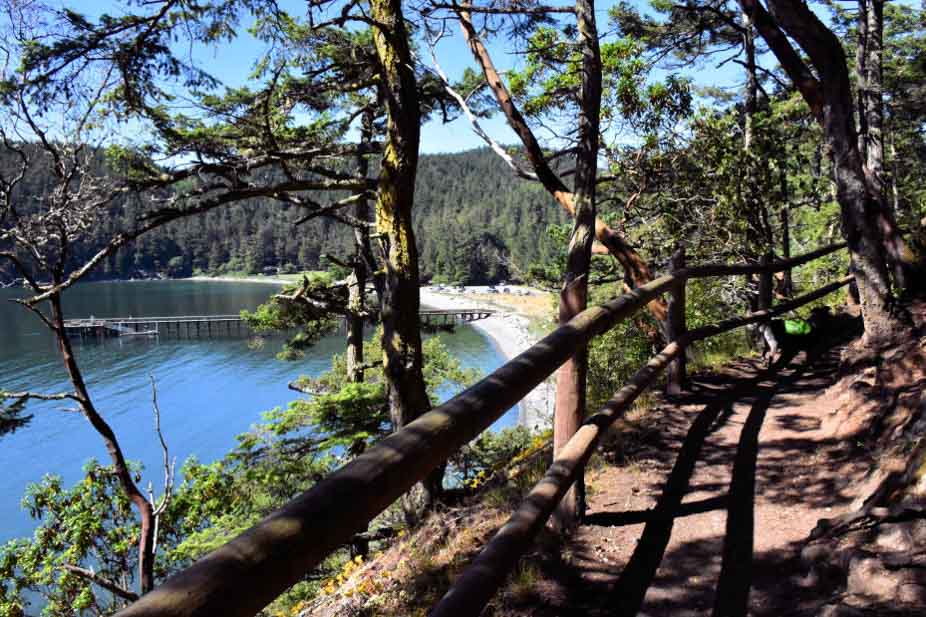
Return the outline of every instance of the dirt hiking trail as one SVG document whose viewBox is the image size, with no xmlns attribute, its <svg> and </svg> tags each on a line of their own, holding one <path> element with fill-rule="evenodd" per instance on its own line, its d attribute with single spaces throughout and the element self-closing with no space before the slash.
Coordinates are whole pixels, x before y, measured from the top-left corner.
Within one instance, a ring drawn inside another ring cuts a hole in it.
<svg viewBox="0 0 926 617">
<path fill-rule="evenodd" d="M 738 361 L 720 372 L 693 378 L 689 393 L 661 404 L 645 418 L 645 428 L 627 464 L 589 471 L 589 506 L 586 522 L 563 548 L 562 558 L 545 551 L 546 559 L 563 559 L 560 564 L 545 563 L 540 593 L 548 608 L 531 611 L 537 615 L 697 616 L 788 615 L 820 602 L 820 587 L 810 590 L 799 562 L 800 546 L 820 519 L 845 513 L 854 497 L 851 488 L 869 468 L 863 456 L 849 444 L 827 439 L 819 429 L 831 406 L 822 394 L 837 378 L 841 345 L 826 345 L 789 356 L 770 367 L 759 361 Z"/>
</svg>

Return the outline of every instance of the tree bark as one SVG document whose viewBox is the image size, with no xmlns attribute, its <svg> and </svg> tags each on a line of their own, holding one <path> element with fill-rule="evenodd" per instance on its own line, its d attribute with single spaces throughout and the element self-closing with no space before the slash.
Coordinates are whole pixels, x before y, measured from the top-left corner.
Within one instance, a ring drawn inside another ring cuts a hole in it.
<svg viewBox="0 0 926 617">
<path fill-rule="evenodd" d="M 420 300 L 418 255 L 412 224 L 412 211 L 417 168 L 421 116 L 408 34 L 402 12 L 401 0 L 370 0 L 370 16 L 375 21 L 374 41 L 380 65 L 382 95 L 387 111 L 386 139 L 381 166 L 376 207 L 377 230 L 384 244 L 385 270 L 382 313 L 383 335 L 383 368 L 387 383 L 391 419 L 396 430 L 431 409 L 422 372 L 423 361 L 419 319 Z M 433 502 L 439 494 L 442 474 L 434 474 L 425 484 L 426 501 Z"/>
<path fill-rule="evenodd" d="M 668 306 L 669 312 L 669 344 L 679 341 L 687 333 L 686 312 L 686 287 L 687 281 L 683 280 L 674 287 L 670 293 Z M 687 362 L 686 353 L 682 352 L 669 365 L 667 375 L 666 393 L 672 396 L 679 396 L 687 386 Z M 670 262 L 670 271 L 673 275 L 686 267 L 686 259 L 684 246 L 680 246 L 673 255 Z"/>
<path fill-rule="evenodd" d="M 867 1 L 865 36 L 865 44 L 863 48 L 865 62 L 862 68 L 865 74 L 863 96 L 865 102 L 863 111 L 866 121 L 865 152 L 867 165 L 871 173 L 880 179 L 883 188 L 884 158 L 884 142 L 883 138 L 884 116 L 883 85 L 883 10 L 884 0 L 860 0 L 860 9 Z"/>
<path fill-rule="evenodd" d="M 138 577 L 139 595 L 143 595 L 154 588 L 154 517 L 153 506 L 136 485 L 117 438 L 113 430 L 95 408 L 73 353 L 70 341 L 65 330 L 60 294 L 54 294 L 48 299 L 53 313 L 51 321 L 62 360 L 78 399 L 81 411 L 102 439 L 112 462 L 121 489 L 139 512 L 140 524 L 140 533 L 138 543 Z"/>
<path fill-rule="evenodd" d="M 790 246 L 790 206 L 786 197 L 785 202 L 780 211 L 781 231 L 781 257 L 785 260 L 790 259 L 791 255 Z M 782 273 L 782 277 L 780 291 L 781 296 L 789 298 L 793 295 L 793 283 L 792 270 L 789 268 Z M 782 183 L 787 183 L 784 179 Z"/>
<path fill-rule="evenodd" d="M 745 58 L 746 79 L 744 95 L 744 149 L 748 152 L 752 149 L 754 134 L 754 119 L 758 106 L 758 90 L 755 41 L 755 30 L 751 15 L 747 12 L 743 12 L 743 39 Z"/>
<path fill-rule="evenodd" d="M 858 38 L 856 52 L 856 63 L 858 142 L 869 189 L 879 205 L 878 227 L 884 237 L 887 259 L 893 273 L 895 286 L 901 289 L 907 287 L 910 282 L 912 264 L 905 264 L 913 258 L 900 235 L 894 212 L 889 204 L 887 183 L 884 173 L 884 141 L 883 137 L 884 117 L 883 80 L 883 0 L 859 0 L 857 24 Z"/>
<path fill-rule="evenodd" d="M 354 227 L 354 231 L 356 244 L 358 248 L 359 256 L 363 259 L 368 280 L 372 279 L 377 302 L 377 308 L 381 307 L 383 294 L 384 280 L 373 251 L 369 228 Z M 371 144 L 374 136 L 375 109 L 379 108 L 381 101 L 377 101 L 375 105 L 371 104 L 363 112 L 361 116 L 361 135 L 360 140 L 362 145 Z M 364 199 L 357 203 L 355 212 L 357 219 L 365 223 L 370 221 L 370 209 L 368 200 Z M 365 177 L 369 174 L 369 159 L 363 156 L 357 155 L 358 175 Z"/>
<path fill-rule="evenodd" d="M 457 11 L 463 33 L 474 57 L 482 69 L 486 80 L 509 124 L 521 141 L 527 156 L 541 184 L 571 216 L 576 216 L 576 208 L 573 194 L 549 165 L 540 145 L 504 84 L 486 48 L 478 36 L 468 11 L 461 9 Z M 647 263 L 623 238 L 600 219 L 595 219 L 595 237 L 622 266 L 628 287 L 634 288 L 653 280 L 652 273 Z M 647 306 L 650 312 L 663 327 L 666 319 L 666 305 L 662 299 L 656 299 Z"/>
<path fill-rule="evenodd" d="M 355 258 L 352 264 L 352 271 L 347 280 L 348 288 L 348 300 L 347 311 L 345 319 L 347 327 L 347 344 L 345 357 L 347 377 L 348 381 L 354 383 L 363 382 L 363 371 L 362 366 L 364 361 L 363 350 L 363 320 L 362 316 L 363 304 L 363 292 L 366 280 L 365 269 L 362 260 Z"/>
<path fill-rule="evenodd" d="M 867 87 L 868 73 L 867 69 L 868 51 L 868 0 L 858 0 L 857 36 L 856 55 L 856 72 L 858 135 L 859 150 L 865 157 L 867 152 L 868 125 L 867 102 L 868 104 Z"/>
<path fill-rule="evenodd" d="M 887 250 L 887 255 L 897 289 L 908 289 L 916 282 L 916 268 L 913 255 L 902 236 L 896 222 L 896 210 L 892 207 L 888 194 L 888 179 L 885 174 L 884 155 L 884 126 L 883 67 L 883 18 L 884 0 L 860 0 L 859 28 L 861 33 L 864 20 L 865 43 L 862 49 L 864 79 L 860 80 L 860 88 L 863 105 L 859 112 L 860 117 L 864 117 L 865 134 L 863 155 L 865 160 L 868 183 L 879 204 L 879 224 Z M 861 7 L 867 3 L 866 10 L 862 14 Z"/>
<path fill-rule="evenodd" d="M 580 42 L 583 57 L 578 125 L 578 139 L 573 197 L 575 220 L 568 251 L 565 278 L 559 306 L 559 320 L 562 325 L 587 307 L 589 276 L 596 221 L 596 190 L 599 138 L 599 125 L 602 83 L 602 70 L 593 0 L 576 0 L 575 8 Z M 554 458 L 580 427 L 585 415 L 588 361 L 587 346 L 576 349 L 575 355 L 563 365 L 557 374 L 557 382 L 554 427 Z M 583 475 L 579 474 L 576 481 L 559 503 L 553 516 L 554 526 L 561 531 L 571 531 L 577 525 L 585 511 L 585 491 Z"/>
</svg>

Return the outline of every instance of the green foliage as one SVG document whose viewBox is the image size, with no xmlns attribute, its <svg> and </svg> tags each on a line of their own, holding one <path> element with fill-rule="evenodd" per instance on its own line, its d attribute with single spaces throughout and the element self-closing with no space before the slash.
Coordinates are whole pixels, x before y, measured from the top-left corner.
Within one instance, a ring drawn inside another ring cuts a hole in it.
<svg viewBox="0 0 926 617">
<path fill-rule="evenodd" d="M 572 224 L 552 225 L 545 228 L 543 237 L 553 248 L 549 256 L 530 265 L 524 278 L 528 284 L 547 289 L 558 291 L 561 287 L 564 276 L 569 239 L 572 232 Z M 592 285 L 620 279 L 622 275 L 619 265 L 609 256 L 593 254 L 591 266 L 592 276 L 591 281 Z"/>
<path fill-rule="evenodd" d="M 564 223 L 567 217 L 539 185 L 517 179 L 495 154 L 485 148 L 461 153 L 421 156 L 416 187 L 415 228 L 423 279 L 479 284 L 523 278 L 530 262 L 549 258 L 551 247 L 544 237 L 538 240 L 536 231 L 549 223 Z M 197 272 L 212 275 L 241 275 L 331 268 L 322 255 L 342 256 L 353 254 L 353 231 L 335 221 L 322 218 L 310 220 L 295 228 L 295 223 L 304 216 L 304 209 L 263 199 L 252 199 L 152 230 L 102 264 L 90 277 L 111 279 L 146 277 L 161 274 L 185 278 Z M 101 215 L 84 240 L 73 244 L 69 265 L 73 268 L 84 262 L 117 232 L 131 227 L 150 207 L 133 198 L 117 202 Z M 131 176 L 130 165 L 143 168 L 151 163 L 136 152 L 116 148 L 120 154 L 110 152 L 109 168 Z M 29 175 L 21 193 L 39 195 L 50 178 L 50 169 L 42 168 Z M 0 281 L 7 282 L 17 277 L 7 262 L 0 260 Z M 0 148 L 0 165 L 15 164 L 15 159 Z"/>
<path fill-rule="evenodd" d="M 748 306 L 748 290 L 743 279 L 738 277 L 718 279 L 697 279 L 689 281 L 686 288 L 686 321 L 688 329 L 693 329 L 744 314 Z M 694 362 L 689 363 L 690 370 L 696 370 L 700 367 L 715 367 L 737 356 L 748 353 L 753 346 L 747 330 L 742 328 L 706 339 L 695 344 L 692 348 Z"/>
<path fill-rule="evenodd" d="M 511 463 L 520 454 L 531 446 L 535 435 L 527 428 L 518 426 L 497 431 L 486 431 L 454 454 L 450 461 L 457 473 L 458 480 L 465 484 L 477 484 Z"/>
<path fill-rule="evenodd" d="M 290 299 L 298 291 L 303 294 L 303 298 L 311 298 L 316 295 L 324 297 L 326 301 L 346 303 L 346 287 L 333 287 L 334 274 L 326 272 L 304 273 L 301 285 L 288 287 L 253 311 L 242 310 L 241 315 L 245 322 L 257 333 L 287 332 L 291 333 L 278 357 L 285 360 L 295 360 L 302 357 L 305 350 L 311 347 L 323 336 L 337 328 L 338 320 L 324 304 Z"/>
<path fill-rule="evenodd" d="M 449 283 L 480 284 L 525 278 L 530 263 L 550 259 L 553 249 L 552 243 L 538 233 L 549 223 L 564 224 L 567 217 L 540 185 L 516 178 L 494 153 L 486 148 L 461 153 L 422 156 L 416 183 L 415 228 L 423 279 Z"/>
<path fill-rule="evenodd" d="M 234 537 L 391 431 L 382 375 L 370 375 L 365 383 L 347 383 L 344 357 L 335 356 L 332 370 L 313 380 L 303 380 L 318 393 L 264 414 L 263 421 L 238 437 L 238 445 L 224 459 L 205 465 L 191 458 L 181 468 L 177 486 L 159 520 L 156 577 L 163 579 Z M 38 595 L 45 604 L 44 616 L 112 614 L 122 603 L 86 580 L 63 569 L 66 564 L 91 569 L 100 576 L 131 590 L 137 562 L 138 519 L 111 469 L 91 461 L 85 468 L 85 479 L 66 489 L 59 478 L 50 476 L 29 488 L 22 504 L 39 524 L 33 537 L 14 540 L 0 548 L 0 614 L 15 616 L 28 614 L 27 598 Z M 437 400 L 438 392 L 464 387 L 476 379 L 475 371 L 462 369 L 436 336 L 424 342 L 425 375 L 432 400 Z M 319 579 L 338 571 L 345 556 L 335 553 L 315 575 L 277 603 L 286 607 L 316 593 Z M 477 466 L 495 464 L 525 439 L 514 431 L 510 448 L 502 437 L 473 448 Z M 367 343 L 368 354 L 377 352 L 376 343 Z"/>
<path fill-rule="evenodd" d="M 587 409 L 594 411 L 598 409 L 617 392 L 638 369 L 645 364 L 655 351 L 649 333 L 657 326 L 648 314 L 639 313 L 636 318 L 622 322 L 604 334 L 595 338 L 589 347 L 588 390 Z"/>
<path fill-rule="evenodd" d="M 84 579 L 66 570 L 66 566 L 91 566 L 98 575 L 129 587 L 137 560 L 137 517 L 119 485 L 113 469 L 90 460 L 84 468 L 85 478 L 70 489 L 64 487 L 59 476 L 47 476 L 38 483 L 29 485 L 22 504 L 38 525 L 32 537 L 12 540 L 0 548 L 0 614 L 13 616 L 29 614 L 27 602 L 22 593 L 26 590 L 40 594 L 45 604 L 41 614 L 49 616 L 108 614 L 120 605 L 106 592 L 102 592 Z"/>
<path fill-rule="evenodd" d="M 674 123 L 690 112 L 691 100 L 690 85 L 686 79 L 674 75 L 661 82 L 650 81 L 650 65 L 642 55 L 642 47 L 636 39 L 628 37 L 602 41 L 600 47 L 603 80 L 601 120 L 603 124 L 624 122 L 629 129 L 645 134 Z M 536 29 L 528 41 L 525 69 L 508 73 L 511 93 L 521 101 L 524 114 L 535 117 L 552 116 L 565 112 L 575 113 L 581 79 L 582 57 L 572 41 L 574 27 L 568 24 L 561 32 L 550 26 L 542 26 Z"/>
</svg>

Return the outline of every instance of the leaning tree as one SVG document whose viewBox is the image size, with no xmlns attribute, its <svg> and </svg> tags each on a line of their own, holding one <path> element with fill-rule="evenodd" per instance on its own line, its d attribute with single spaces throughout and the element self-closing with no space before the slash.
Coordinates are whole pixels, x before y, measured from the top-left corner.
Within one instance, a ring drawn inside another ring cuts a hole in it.
<svg viewBox="0 0 926 617">
<path fill-rule="evenodd" d="M 800 92 L 820 126 L 832 164 L 838 202 L 841 208 L 843 232 L 848 243 L 865 326 L 865 341 L 874 346 L 893 339 L 904 326 L 904 314 L 895 301 L 889 269 L 890 263 L 905 273 L 902 280 L 917 281 L 922 275 L 914 265 L 890 213 L 880 182 L 870 171 L 859 145 L 859 134 L 855 118 L 856 111 L 846 54 L 839 37 L 801 0 L 768 0 L 768 9 L 759 0 L 740 0 L 743 11 L 751 17 L 756 28 L 794 85 Z M 807 62 L 791 43 L 792 38 L 808 57 Z"/>
</svg>

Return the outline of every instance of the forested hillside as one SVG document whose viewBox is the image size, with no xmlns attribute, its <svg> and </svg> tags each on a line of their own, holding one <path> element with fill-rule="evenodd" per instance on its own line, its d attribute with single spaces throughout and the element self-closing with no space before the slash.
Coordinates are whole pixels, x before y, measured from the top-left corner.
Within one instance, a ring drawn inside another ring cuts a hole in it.
<svg viewBox="0 0 926 617">
<path fill-rule="evenodd" d="M 517 275 L 531 263 L 550 257 L 555 250 L 544 232 L 548 224 L 565 222 L 565 216 L 539 185 L 519 179 L 488 148 L 459 153 L 422 156 L 417 180 L 415 221 L 423 275 L 436 280 L 467 283 L 495 282 Z M 343 258 L 352 252 L 352 230 L 327 218 L 315 218 L 297 226 L 296 222 L 306 214 L 301 208 L 268 200 L 249 200 L 215 210 L 205 215 L 155 229 L 102 264 L 94 277 L 108 279 L 160 276 L 183 277 L 198 273 L 218 274 L 233 273 L 287 272 L 326 268 L 324 253 Z M 143 210 L 136 200 L 119 201 L 92 229 L 92 242 L 85 242 L 73 256 L 73 263 L 81 263 Z M 46 190 L 49 179 L 37 171 L 22 188 L 22 200 Z M 11 265 L 4 263 L 0 265 L 0 281 L 7 282 L 13 278 Z"/>
</svg>

